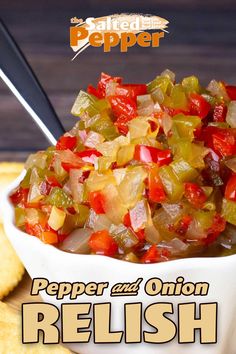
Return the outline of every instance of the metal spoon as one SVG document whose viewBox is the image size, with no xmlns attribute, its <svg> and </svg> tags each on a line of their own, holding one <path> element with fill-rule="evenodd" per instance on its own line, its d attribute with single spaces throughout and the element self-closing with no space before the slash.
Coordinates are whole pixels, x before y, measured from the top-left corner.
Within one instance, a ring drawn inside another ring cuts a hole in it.
<svg viewBox="0 0 236 354">
<path fill-rule="evenodd" d="M 0 76 L 20 102 L 28 112 L 49 140 L 51 144 L 55 145 L 59 137 L 64 134 L 64 129 L 47 96 L 35 75 L 32 69 L 26 60 L 23 54 L 1 19 L 0 20 Z"/>
</svg>

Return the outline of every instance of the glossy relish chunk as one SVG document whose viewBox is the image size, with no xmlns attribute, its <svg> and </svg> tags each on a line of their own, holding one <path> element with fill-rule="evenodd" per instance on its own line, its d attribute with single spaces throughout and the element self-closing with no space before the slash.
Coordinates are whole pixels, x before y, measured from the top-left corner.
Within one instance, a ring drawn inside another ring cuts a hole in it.
<svg viewBox="0 0 236 354">
<path fill-rule="evenodd" d="M 83 254 L 99 254 L 137 263 L 153 263 L 194 256 L 221 256 L 236 253 L 236 87 L 212 80 L 207 88 L 201 87 L 198 78 L 194 76 L 186 77 L 179 83 L 175 83 L 175 74 L 166 69 L 163 73 L 147 84 L 124 84 L 121 77 L 113 77 L 103 73 L 96 87 L 89 85 L 87 91 L 80 92 L 72 108 L 72 114 L 79 118 L 73 129 L 62 136 L 55 146 L 29 156 L 26 165 L 26 176 L 10 197 L 15 209 L 15 224 L 22 230 L 46 243 L 52 244 L 64 251 Z"/>
</svg>

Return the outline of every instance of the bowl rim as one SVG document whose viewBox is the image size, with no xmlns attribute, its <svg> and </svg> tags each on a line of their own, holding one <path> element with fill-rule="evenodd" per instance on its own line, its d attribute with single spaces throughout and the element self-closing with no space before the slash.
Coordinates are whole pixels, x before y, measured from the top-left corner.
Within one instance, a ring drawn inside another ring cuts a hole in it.
<svg viewBox="0 0 236 354">
<path fill-rule="evenodd" d="M 24 242 L 24 239 L 38 247 L 39 247 L 49 255 L 58 257 L 62 257 L 65 259 L 74 258 L 80 258 L 85 261 L 90 259 L 94 261 L 96 257 L 98 262 L 109 262 L 109 266 L 114 265 L 114 266 L 123 264 L 129 267 L 143 268 L 160 269 L 165 268 L 163 269 L 169 270 L 179 268 L 195 268 L 203 265 L 209 267 L 209 260 L 212 266 L 218 265 L 219 261 L 222 265 L 232 261 L 236 261 L 236 254 L 222 257 L 199 257 L 183 258 L 164 262 L 145 264 L 128 262 L 115 258 L 102 255 L 95 255 L 77 254 L 64 251 L 52 245 L 46 244 L 44 243 L 36 237 L 33 237 L 17 228 L 14 223 L 14 208 L 9 199 L 10 194 L 18 185 L 22 180 L 26 173 L 26 170 L 23 170 L 21 174 L 2 192 L 1 201 L 1 211 L 3 215 L 3 222 L 5 229 L 10 229 L 16 233 Z"/>
</svg>

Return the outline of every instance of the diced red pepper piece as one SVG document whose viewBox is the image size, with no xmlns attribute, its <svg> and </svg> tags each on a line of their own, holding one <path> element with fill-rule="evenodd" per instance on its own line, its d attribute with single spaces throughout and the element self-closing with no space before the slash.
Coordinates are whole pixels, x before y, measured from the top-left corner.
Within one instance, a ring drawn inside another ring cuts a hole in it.
<svg viewBox="0 0 236 354">
<path fill-rule="evenodd" d="M 143 95 L 147 94 L 147 88 L 146 84 L 121 84 L 123 85 L 118 85 L 115 92 L 116 94 L 117 95 L 130 97 L 132 100 L 136 100 L 137 96 Z"/>
<path fill-rule="evenodd" d="M 95 97 L 100 98 L 101 98 L 99 93 L 97 89 L 98 88 L 96 88 L 92 85 L 88 85 L 87 89 L 87 93 L 88 93 L 95 96 Z"/>
<path fill-rule="evenodd" d="M 125 134 L 127 134 L 128 130 L 128 128 L 127 123 L 131 120 L 137 116 L 137 106 L 135 102 L 130 98 L 125 96 L 110 96 L 109 99 L 111 106 L 115 119 L 116 120 L 114 124 L 116 125 L 120 133 Z"/>
<path fill-rule="evenodd" d="M 89 245 L 92 250 L 93 251 L 98 254 L 100 254 L 108 256 L 114 256 L 118 250 L 118 246 L 114 239 L 112 237 L 107 230 L 102 230 L 94 233 L 90 236 Z"/>
<path fill-rule="evenodd" d="M 156 245 L 152 245 L 145 253 L 142 257 L 141 260 L 142 263 L 155 263 L 163 261 L 167 261 L 170 255 L 169 251 L 165 249 L 161 250 L 158 250 Z"/>
<path fill-rule="evenodd" d="M 42 225 L 40 223 L 32 224 L 31 224 L 27 222 L 25 224 L 25 229 L 26 233 L 28 233 L 30 235 L 35 236 L 39 238 L 40 238 L 43 231 Z"/>
<path fill-rule="evenodd" d="M 236 100 L 236 86 L 228 85 L 225 86 L 225 87 L 228 95 L 231 100 Z"/>
<path fill-rule="evenodd" d="M 213 121 L 216 122 L 225 122 L 226 117 L 227 113 L 227 108 L 224 103 L 215 105 L 213 113 Z"/>
<path fill-rule="evenodd" d="M 122 78 L 120 77 L 113 77 L 107 74 L 103 73 L 101 73 L 101 77 L 99 82 L 98 83 L 97 88 L 96 88 L 91 85 L 88 86 L 87 91 L 89 93 L 99 98 L 104 98 L 106 94 L 106 86 L 108 82 L 113 82 L 121 84 L 122 80 Z"/>
<path fill-rule="evenodd" d="M 225 229 L 226 225 L 226 220 L 218 213 L 214 216 L 213 221 L 211 228 L 208 231 L 208 235 L 206 239 L 205 240 L 205 244 L 209 245 L 210 244 L 214 242 L 217 238 Z"/>
<path fill-rule="evenodd" d="M 77 142 L 77 138 L 73 136 L 63 136 L 61 137 L 60 137 L 56 145 L 56 150 L 68 150 L 66 149 L 73 150 L 76 146 Z"/>
<path fill-rule="evenodd" d="M 139 230 L 135 232 L 134 232 L 140 242 L 143 242 L 145 239 L 145 234 L 144 229 L 141 229 Z"/>
<path fill-rule="evenodd" d="M 127 213 L 126 213 L 123 219 L 123 222 L 124 226 L 129 227 L 131 227 L 131 221 L 129 212 Z"/>
<path fill-rule="evenodd" d="M 12 195 L 11 193 L 10 199 L 12 203 L 16 206 L 18 206 L 25 207 L 25 206 L 27 203 L 27 201 L 29 190 L 30 189 L 26 188 L 19 187 Z"/>
<path fill-rule="evenodd" d="M 135 160 L 147 163 L 153 162 L 158 164 L 158 166 L 167 165 L 172 161 L 171 152 L 171 150 L 169 149 L 162 150 L 151 146 L 141 145 L 136 145 L 135 148 L 134 158 Z"/>
<path fill-rule="evenodd" d="M 94 191 L 89 193 L 88 200 L 92 209 L 98 214 L 103 214 L 105 213 L 104 209 L 105 197 L 102 193 L 101 191 Z"/>
<path fill-rule="evenodd" d="M 197 184 L 188 182 L 189 183 L 185 183 L 185 196 L 186 198 L 189 202 L 191 204 L 195 207 L 198 208 L 202 208 L 207 199 L 207 197 L 203 189 Z"/>
<path fill-rule="evenodd" d="M 206 117 L 211 109 L 211 105 L 200 95 L 196 93 L 192 93 L 189 98 L 190 104 L 190 114 L 192 115 L 196 115 L 203 119 L 204 118 Z"/>
<path fill-rule="evenodd" d="M 236 174 L 235 174 L 231 176 L 228 181 L 226 186 L 225 193 L 225 198 L 229 200 L 236 201 Z"/>
<path fill-rule="evenodd" d="M 158 168 L 154 167 L 153 167 L 149 169 L 148 184 L 148 188 L 149 190 L 148 195 L 149 199 L 153 202 L 160 203 L 166 200 L 166 196 L 163 185 L 160 178 L 158 174 Z"/>
<path fill-rule="evenodd" d="M 178 114 L 190 115 L 190 112 L 182 109 L 177 109 L 169 107 L 163 106 L 162 105 L 162 109 L 172 117 L 173 117 Z M 156 117 L 156 114 L 155 115 Z"/>
<path fill-rule="evenodd" d="M 97 157 L 99 157 L 103 155 L 98 151 L 95 149 L 89 149 L 79 152 L 75 152 L 76 156 L 80 157 L 83 161 L 94 164 Z"/>
<path fill-rule="evenodd" d="M 58 243 L 58 236 L 56 232 L 54 231 L 44 231 L 43 233 L 42 231 L 41 237 L 40 237 L 43 242 L 47 244 L 54 244 Z"/>
<path fill-rule="evenodd" d="M 211 148 L 211 149 L 215 151 L 215 153 L 222 157 L 234 155 L 236 152 L 236 146 L 235 131 L 234 129 L 222 128 L 211 126 L 207 126 L 206 128 L 202 129 L 201 136 L 201 140 L 205 141 L 206 146 Z"/>
<path fill-rule="evenodd" d="M 67 150 L 64 155 L 64 151 L 61 152 L 60 158 L 62 167 L 68 172 L 71 170 L 69 169 L 79 169 L 89 163 L 82 160 L 77 154 L 78 153 L 74 153 L 68 150 Z M 69 151 L 69 155 L 68 153 Z"/>
</svg>

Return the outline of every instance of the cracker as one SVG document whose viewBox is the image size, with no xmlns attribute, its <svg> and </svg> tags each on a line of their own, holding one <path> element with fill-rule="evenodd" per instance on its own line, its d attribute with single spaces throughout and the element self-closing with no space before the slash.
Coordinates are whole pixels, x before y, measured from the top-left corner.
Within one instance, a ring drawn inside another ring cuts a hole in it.
<svg viewBox="0 0 236 354">
<path fill-rule="evenodd" d="M 0 174 L 5 173 L 14 173 L 19 175 L 22 171 L 24 168 L 24 164 L 19 162 L 0 162 Z"/>
<path fill-rule="evenodd" d="M 21 262 L 16 254 L 7 237 L 3 229 L 3 225 L 0 225 L 0 248 L 1 252 L 0 271 L 0 299 L 1 299 L 14 289 L 14 288 L 19 282 L 21 280 L 24 273 L 24 268 Z"/>
<path fill-rule="evenodd" d="M 4 303 L 0 302 L 0 344 L 1 354 L 50 354 L 70 354 L 71 352 L 67 349 L 59 345 L 44 345 L 40 343 L 34 344 L 22 344 L 21 339 L 21 316 L 13 311 Z"/>
</svg>

